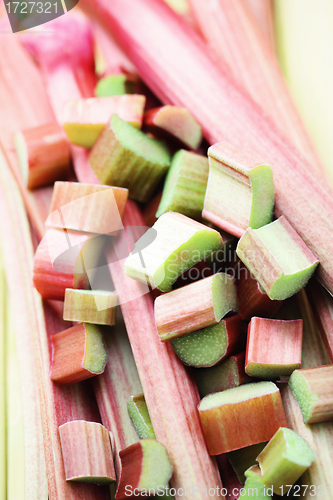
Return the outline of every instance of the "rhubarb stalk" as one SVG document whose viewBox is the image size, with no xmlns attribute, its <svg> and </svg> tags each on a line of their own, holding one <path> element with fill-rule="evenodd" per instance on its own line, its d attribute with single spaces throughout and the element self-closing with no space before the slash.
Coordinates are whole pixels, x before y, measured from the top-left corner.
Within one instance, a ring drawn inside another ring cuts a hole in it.
<svg viewBox="0 0 333 500">
<path fill-rule="evenodd" d="M 325 170 L 295 106 L 281 72 L 276 56 L 260 29 L 245 1 L 237 0 L 231 2 L 224 0 L 217 2 L 209 1 L 202 3 L 198 0 L 191 0 L 191 4 L 198 23 L 202 32 L 210 47 L 215 54 L 223 70 L 228 72 L 249 94 L 256 103 L 267 113 L 278 128 L 299 150 L 311 165 L 311 169 L 316 169 L 320 175 L 325 175 Z M 267 3 L 266 8 L 269 9 L 268 3 L 272 0 L 260 0 Z"/>
<path fill-rule="evenodd" d="M 25 416 L 28 420 L 25 429 L 26 476 L 28 480 L 26 484 L 26 499 L 46 498 L 46 482 L 45 461 L 47 474 L 48 490 L 50 500 L 107 500 L 109 491 L 93 485 L 71 485 L 65 481 L 58 428 L 62 424 L 71 419 L 83 419 L 91 421 L 98 421 L 99 417 L 93 400 L 89 399 L 89 391 L 85 386 L 76 385 L 66 388 L 58 388 L 50 381 L 50 351 L 41 299 L 32 288 L 32 273 L 33 251 L 29 226 L 22 199 L 5 160 L 1 155 L 0 182 L 0 203 L 2 216 L 0 220 L 0 227 L 4 261 L 6 266 L 9 295 L 13 299 L 21 314 L 14 314 L 15 330 L 18 340 L 17 345 L 21 353 L 19 361 L 20 369 L 24 370 L 22 391 Z M 45 303 L 45 315 L 49 335 L 65 327 L 51 304 Z M 30 360 L 33 367 L 31 375 L 28 371 Z M 43 438 L 39 431 L 42 423 Z"/>
<path fill-rule="evenodd" d="M 136 433 L 129 416 L 127 406 L 129 396 L 133 394 L 140 394 L 142 390 L 136 366 L 122 317 L 119 311 L 115 327 L 105 332 L 105 343 L 109 362 L 106 365 L 104 373 L 99 376 L 94 378 L 94 389 L 103 424 L 107 428 L 112 430 L 114 438 L 114 449 L 115 465 L 118 478 L 120 471 L 119 451 L 137 442 L 139 438 Z"/>
<path fill-rule="evenodd" d="M 130 396 L 128 403 L 128 411 L 133 424 L 138 435 L 140 439 L 148 439 L 146 438 L 155 439 L 156 437 L 152 425 L 145 399 L 143 394 L 135 396 Z"/>
<path fill-rule="evenodd" d="M 170 346 L 161 343 L 156 334 L 152 297 L 144 291 L 143 285 L 129 278 L 124 274 L 123 261 L 118 261 L 114 256 L 114 249 L 109 249 L 109 268 L 118 296 L 146 400 L 149 412 L 157 439 L 166 446 L 174 471 L 171 486 L 177 488 L 189 487 L 194 484 L 201 484 L 203 492 L 207 489 L 221 487 L 221 483 L 215 462 L 208 456 L 196 408 L 199 401 L 199 395 L 192 379 L 181 362 L 177 357 Z M 135 204 L 129 200 L 126 207 L 123 223 L 125 227 L 130 226 L 146 226 L 143 217 Z M 120 247 L 127 249 L 127 253 L 134 248 L 128 249 L 128 242 L 125 235 L 120 234 L 118 253 L 123 256 L 123 252 Z M 193 494 L 194 500 L 198 500 L 209 496 L 198 491 Z M 156 366 L 160 367 L 161 372 L 160 377 L 156 378 Z M 210 496 L 210 498 L 222 498 L 217 493 Z M 136 239 L 143 233 L 138 230 Z M 136 299 L 129 301 L 129 297 L 136 297 Z M 175 496 L 180 499 L 181 492 Z"/>
<path fill-rule="evenodd" d="M 333 301 L 332 297 L 320 284 L 312 281 L 307 289 L 312 308 L 315 315 L 316 321 L 320 331 L 322 339 L 331 363 L 333 363 Z"/>
<path fill-rule="evenodd" d="M 6 459 L 7 455 L 6 444 L 6 354 L 5 350 L 6 344 L 6 302 L 5 300 L 7 293 L 5 278 L 5 273 L 2 256 L 1 247 L 0 248 L 0 494 L 4 499 L 6 495 Z"/>
<path fill-rule="evenodd" d="M 157 0 L 138 0 L 134 3 L 130 0 L 113 0 L 112 9 L 108 0 L 82 0 L 82 6 L 91 12 L 92 17 L 96 17 L 112 32 L 136 66 L 140 75 L 162 101 L 179 106 L 187 107 L 203 127 L 204 135 L 211 144 L 222 139 L 240 148 L 265 159 L 272 166 L 276 198 L 276 215 L 284 214 L 295 229 L 321 262 L 318 275 L 322 283 L 333 292 L 333 261 L 330 256 L 333 245 L 333 202 L 331 194 L 318 177 L 311 173 L 311 166 L 306 167 L 306 161 L 295 151 L 286 138 L 282 136 L 271 122 L 234 82 L 231 76 L 214 65 L 205 45 L 196 35 L 190 27 L 186 25 L 161 2 Z"/>
</svg>

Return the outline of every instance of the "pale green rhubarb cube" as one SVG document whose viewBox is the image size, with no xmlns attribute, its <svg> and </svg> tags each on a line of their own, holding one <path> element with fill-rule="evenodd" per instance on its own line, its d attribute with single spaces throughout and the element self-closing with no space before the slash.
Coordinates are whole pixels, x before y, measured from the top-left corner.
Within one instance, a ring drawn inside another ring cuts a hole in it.
<svg viewBox="0 0 333 500">
<path fill-rule="evenodd" d="M 310 447 L 302 437 L 293 431 L 287 428 L 281 427 L 275 434 L 257 458 L 261 471 L 261 475 L 260 482 L 268 487 L 272 486 L 274 493 L 281 495 L 285 494 L 288 490 L 310 466 L 315 459 L 315 455 Z"/>
<path fill-rule="evenodd" d="M 238 256 L 258 282 L 265 293 L 273 300 L 283 300 L 293 295 L 305 286 L 317 267 L 319 261 L 289 223 L 282 215 L 279 219 L 259 229 L 248 228 L 245 233 L 239 241 L 236 251 Z"/>
<path fill-rule="evenodd" d="M 125 274 L 131 278 L 148 284 L 164 292 L 171 290 L 173 284 L 181 274 L 222 246 L 222 238 L 218 232 L 179 213 L 167 212 L 160 217 L 152 227 L 139 240 L 125 262 Z"/>
<path fill-rule="evenodd" d="M 103 184 L 125 188 L 129 189 L 129 197 L 142 202 L 148 202 L 170 166 L 171 157 L 168 147 L 164 142 L 151 138 L 126 121 L 113 114 L 110 121 L 105 126 L 89 155 L 89 162 L 97 177 Z"/>
<path fill-rule="evenodd" d="M 274 188 L 272 171 L 269 165 L 254 157 L 244 153 L 228 143 L 220 142 L 210 147 L 208 151 L 209 163 L 209 175 L 202 217 L 228 232 L 238 237 L 242 236 L 248 227 L 256 229 L 267 224 L 272 221 L 274 202 Z"/>
<path fill-rule="evenodd" d="M 200 219 L 203 208 L 204 200 L 207 184 L 209 167 L 207 157 L 184 150 L 180 150 L 174 156 L 169 170 L 167 174 L 160 203 L 155 217 L 159 217 L 164 213 L 168 211 L 175 211 L 196 219 Z"/>
</svg>

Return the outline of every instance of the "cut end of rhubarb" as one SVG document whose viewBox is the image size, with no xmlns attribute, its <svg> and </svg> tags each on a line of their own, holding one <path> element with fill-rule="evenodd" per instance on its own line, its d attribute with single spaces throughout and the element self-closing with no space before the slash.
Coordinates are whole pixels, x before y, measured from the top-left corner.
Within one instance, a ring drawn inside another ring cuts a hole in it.
<svg viewBox="0 0 333 500">
<path fill-rule="evenodd" d="M 281 427 L 275 434 L 256 459 L 260 464 L 261 473 L 260 482 L 269 487 L 273 487 L 274 493 L 282 494 L 283 489 L 295 483 L 316 458 L 311 448 L 303 438 L 295 432 L 288 428 Z"/>
<path fill-rule="evenodd" d="M 304 287 L 314 272 L 319 262 L 285 218 L 283 215 L 279 219 L 259 229 L 254 230 L 249 228 L 240 240 L 237 247 L 237 254 L 241 260 L 246 266 L 257 280 L 270 299 L 275 300 L 283 300 L 291 296 Z"/>
<path fill-rule="evenodd" d="M 118 75 L 110 75 L 100 79 L 95 89 L 95 95 L 98 97 L 103 97 L 121 95 L 130 94 L 134 94 L 134 86 L 133 82 L 128 81 L 127 76 L 123 74 Z"/>
<path fill-rule="evenodd" d="M 171 340 L 171 344 L 178 357 L 188 366 L 201 367 L 210 367 L 216 364 L 224 357 L 227 347 L 227 335 L 225 325 L 223 320 L 217 324 L 175 339 Z"/>
<path fill-rule="evenodd" d="M 170 136 L 176 139 L 189 148 L 194 150 L 198 148 L 202 140 L 202 130 L 200 125 L 188 109 L 167 105 L 162 107 L 151 109 L 145 113 L 144 124 L 149 131 L 158 136 Z"/>
<path fill-rule="evenodd" d="M 318 396 L 316 394 L 312 393 L 308 382 L 303 375 L 301 370 L 295 370 L 292 374 L 289 380 L 289 385 L 300 407 L 303 417 L 304 423 L 308 423 L 312 415 L 314 403 L 318 400 Z"/>
<path fill-rule="evenodd" d="M 167 212 L 160 217 L 149 231 L 136 243 L 134 251 L 130 254 L 125 263 L 125 274 L 132 278 L 149 284 L 153 287 L 165 292 L 170 290 L 179 276 L 205 257 L 221 247 L 222 243 L 221 235 L 216 231 L 205 226 L 179 213 Z M 151 241 L 150 234 L 157 236 Z"/>
<path fill-rule="evenodd" d="M 271 382 L 261 382 L 257 383 L 249 384 L 206 396 L 200 403 L 199 408 L 202 411 L 214 408 L 227 404 L 233 404 L 245 401 L 254 398 L 269 394 L 273 394 L 279 392 L 277 386 Z"/>
<path fill-rule="evenodd" d="M 168 169 L 171 160 L 170 153 L 165 143 L 149 137 L 128 122 L 121 119 L 117 114 L 113 114 L 91 152 L 89 158 L 89 162 L 99 180 L 104 184 L 128 188 L 130 197 L 139 201 L 147 202 L 153 194 L 158 184 Z"/>
<path fill-rule="evenodd" d="M 85 353 L 83 361 L 83 365 L 85 369 L 89 371 L 91 374 L 96 375 L 103 373 L 106 363 L 107 359 L 107 355 L 104 343 L 102 334 L 99 328 L 95 325 L 85 324 L 86 332 L 86 340 Z"/>
<path fill-rule="evenodd" d="M 162 197 L 155 216 L 159 217 L 163 214 L 169 211 L 178 212 L 195 219 L 200 219 L 203 208 L 204 200 L 207 184 L 209 167 L 207 157 L 183 150 L 179 150 L 173 157 L 164 185 Z"/>
<path fill-rule="evenodd" d="M 145 399 L 143 394 L 136 396 L 130 396 L 128 403 L 128 412 L 133 424 L 136 431 L 140 439 L 156 439 L 148 410 Z"/>
<path fill-rule="evenodd" d="M 172 466 L 166 448 L 160 443 L 153 439 L 143 439 L 140 442 L 120 451 L 119 455 L 121 460 L 121 475 L 116 495 L 116 500 L 121 500 L 128 497 L 128 490 L 130 486 L 131 491 L 137 490 L 135 494 L 139 494 L 144 491 L 155 492 L 161 491 L 161 488 L 166 486 L 172 474 Z"/>
<path fill-rule="evenodd" d="M 218 143 L 208 149 L 209 161 L 209 176 L 203 211 L 203 217 L 230 233 L 238 237 L 242 236 L 248 227 L 258 228 L 267 224 L 272 220 L 274 201 L 274 186 L 271 168 L 253 157 L 243 153 L 233 146 L 227 143 Z"/>
</svg>

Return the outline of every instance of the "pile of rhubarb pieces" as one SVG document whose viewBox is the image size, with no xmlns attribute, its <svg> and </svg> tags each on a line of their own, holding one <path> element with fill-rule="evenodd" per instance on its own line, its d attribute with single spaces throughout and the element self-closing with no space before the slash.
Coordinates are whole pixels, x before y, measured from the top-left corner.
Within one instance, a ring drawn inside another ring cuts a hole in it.
<svg viewBox="0 0 333 500">
<path fill-rule="evenodd" d="M 308 289 L 317 314 L 327 297 L 315 280 L 320 257 L 281 207 L 280 183 L 277 190 L 274 158 L 256 152 L 244 142 L 244 148 L 222 138 L 209 146 L 197 117 L 187 107 L 162 103 L 123 60 L 124 67 L 107 66 L 96 81 L 93 67 L 92 32 L 100 49 L 111 50 L 105 32 L 76 12 L 52 22 L 54 31 L 22 36 L 22 42 L 39 64 L 56 118 L 49 123 L 16 131 L 14 139 L 21 179 L 19 188 L 33 190 L 53 184 L 43 235 L 38 232 L 38 216 L 29 216 L 38 240 L 33 261 L 33 285 L 43 300 L 49 343 L 40 361 L 39 383 L 47 475 L 50 500 L 109 499 L 109 484 L 117 500 L 139 496 L 183 497 L 187 487 L 193 498 L 237 497 L 262 499 L 310 489 L 314 476 L 319 481 L 312 486 L 317 494 L 325 455 L 318 456 L 318 449 L 332 433 L 333 405 L 333 365 L 311 361 L 311 350 L 320 352 L 322 342 L 304 287 Z M 58 59 L 59 44 L 70 44 L 65 58 Z M 132 48 L 137 66 L 146 64 Z"/>
</svg>

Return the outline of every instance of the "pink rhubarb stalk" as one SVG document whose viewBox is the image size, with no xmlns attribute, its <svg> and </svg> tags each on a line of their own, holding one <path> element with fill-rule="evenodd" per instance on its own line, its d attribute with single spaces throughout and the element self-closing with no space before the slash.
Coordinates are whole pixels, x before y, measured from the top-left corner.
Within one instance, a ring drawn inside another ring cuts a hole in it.
<svg viewBox="0 0 333 500">
<path fill-rule="evenodd" d="M 118 261 L 111 248 L 108 256 L 110 271 L 119 299 L 126 326 L 150 415 L 157 439 L 166 446 L 174 471 L 171 485 L 177 489 L 196 484 L 202 485 L 202 491 L 222 486 L 215 462 L 208 456 L 196 407 L 199 401 L 198 391 L 193 380 L 169 345 L 161 343 L 157 336 L 154 318 L 153 301 L 146 286 L 127 277 L 123 268 L 124 260 Z M 141 226 L 146 226 L 142 215 L 134 202 L 128 201 L 123 222 L 125 227 L 131 226 L 137 227 L 137 235 L 133 234 L 136 241 L 142 234 Z M 128 248 L 128 241 L 125 234 L 121 234 L 117 249 L 119 254 L 124 255 L 134 248 Z M 200 500 L 207 495 L 195 491 L 193 498 Z M 159 376 L 156 375 L 156 366 L 160 367 Z M 218 498 L 217 493 L 209 498 Z M 182 498 L 177 493 L 176 498 Z"/>
<path fill-rule="evenodd" d="M 29 226 L 22 199 L 8 166 L 3 164 L 0 170 L 0 197 L 1 213 L 0 230 L 3 237 L 1 241 L 6 267 L 10 271 L 7 276 L 9 292 L 20 313 L 15 316 L 19 330 L 18 344 L 25 348 L 24 360 L 32 348 L 35 365 L 35 374 L 33 380 L 37 381 L 40 404 L 40 409 L 36 404 L 36 395 L 31 395 L 32 384 L 26 394 L 30 399 L 30 409 L 41 414 L 43 434 L 43 444 L 41 437 L 37 435 L 27 446 L 26 450 L 28 458 L 30 449 L 33 460 L 27 459 L 28 494 L 30 499 L 42 498 L 45 493 L 43 455 L 41 448 L 44 444 L 49 500 L 107 500 L 109 496 L 108 490 L 91 485 L 70 484 L 66 482 L 62 458 L 58 427 L 69 420 L 82 419 L 92 421 L 99 421 L 98 411 L 89 393 L 89 388 L 83 385 L 76 385 L 65 388 L 57 387 L 50 379 L 50 351 L 49 336 L 66 327 L 52 303 L 45 303 L 44 312 L 41 299 L 33 289 L 32 280 L 33 251 Z"/>
<path fill-rule="evenodd" d="M 49 22 L 46 27 L 38 27 L 39 33 L 26 33 L 22 38 L 23 44 L 31 53 L 40 65 L 52 107 L 58 121 L 61 125 L 64 105 L 69 100 L 92 97 L 96 82 L 94 67 L 93 43 L 91 29 L 86 19 L 76 10 Z M 87 162 L 87 153 L 76 147 L 71 147 L 75 172 L 79 180 L 81 172 L 88 172 L 90 182 L 99 183 Z"/>
<path fill-rule="evenodd" d="M 318 169 L 319 173 L 324 174 L 325 170 L 301 119 L 285 82 L 276 57 L 273 51 L 244 1 L 238 0 L 230 2 L 226 0 L 200 2 L 200 0 L 191 0 L 191 4 L 202 32 L 209 45 L 215 53 L 223 69 L 227 69 L 234 79 L 239 82 L 252 98 L 270 117 L 279 128 L 308 160 L 312 169 Z"/>
<path fill-rule="evenodd" d="M 205 45 L 199 37 L 161 2 L 157 0 L 138 0 L 134 3 L 130 0 L 113 0 L 112 9 L 108 0 L 81 0 L 83 7 L 90 11 L 92 16 L 97 18 L 112 32 L 136 66 L 140 75 L 162 101 L 166 103 L 187 107 L 203 127 L 204 134 L 210 143 L 225 140 L 239 147 L 264 158 L 272 166 L 276 196 L 276 213 L 279 217 L 283 213 L 322 263 L 317 273 L 322 283 L 333 292 L 333 260 L 330 256 L 333 245 L 333 202 L 332 195 L 298 153 L 285 137 L 281 135 L 274 125 L 260 109 L 234 81 L 231 75 L 215 66 Z"/>
</svg>

